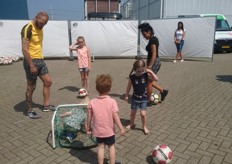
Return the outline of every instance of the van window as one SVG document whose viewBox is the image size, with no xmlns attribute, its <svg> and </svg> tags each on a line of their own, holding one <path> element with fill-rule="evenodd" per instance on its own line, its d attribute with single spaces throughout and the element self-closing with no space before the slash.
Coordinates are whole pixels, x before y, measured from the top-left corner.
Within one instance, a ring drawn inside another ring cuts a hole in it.
<svg viewBox="0 0 232 164">
<path fill-rule="evenodd" d="M 230 31 L 231 30 L 229 25 L 227 21 L 228 20 L 223 19 L 225 20 L 217 20 L 216 23 L 216 31 Z"/>
</svg>

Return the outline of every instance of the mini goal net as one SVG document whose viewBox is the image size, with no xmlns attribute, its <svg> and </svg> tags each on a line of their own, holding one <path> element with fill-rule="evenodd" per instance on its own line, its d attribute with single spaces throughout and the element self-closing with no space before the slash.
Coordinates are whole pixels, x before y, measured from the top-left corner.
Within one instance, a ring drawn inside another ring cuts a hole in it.
<svg viewBox="0 0 232 164">
<path fill-rule="evenodd" d="M 63 147 L 77 149 L 91 148 L 97 146 L 96 139 L 90 134 L 86 134 L 86 130 L 87 116 L 87 104 L 64 104 L 66 105 L 61 105 L 57 106 L 56 110 L 53 115 L 51 125 L 52 123 L 52 140 L 53 148 L 59 147 Z"/>
</svg>

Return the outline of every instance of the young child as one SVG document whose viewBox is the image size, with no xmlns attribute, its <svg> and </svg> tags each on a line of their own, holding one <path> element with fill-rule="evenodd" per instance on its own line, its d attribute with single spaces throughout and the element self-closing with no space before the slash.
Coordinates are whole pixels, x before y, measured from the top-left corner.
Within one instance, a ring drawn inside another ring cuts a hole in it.
<svg viewBox="0 0 232 164">
<path fill-rule="evenodd" d="M 130 124 L 125 128 L 130 129 L 135 127 L 135 125 L 134 123 L 137 110 L 138 109 L 140 109 L 140 112 L 141 118 L 144 134 L 148 134 L 150 132 L 149 131 L 146 126 L 146 111 L 148 98 L 147 95 L 147 91 L 148 79 L 151 78 L 154 80 L 158 80 L 158 78 L 151 70 L 147 69 L 146 68 L 146 63 L 142 60 L 141 59 L 134 62 L 133 67 L 134 74 L 131 74 L 129 77 L 128 83 L 125 96 L 125 100 L 128 101 L 129 91 L 130 93 L 131 86 L 133 86 L 133 93 L 131 101 L 131 107 Z"/>
<path fill-rule="evenodd" d="M 64 122 L 65 124 L 66 130 L 68 130 L 72 128 L 76 129 L 77 131 L 80 130 L 83 125 L 86 133 L 87 131 L 87 113 L 86 115 L 87 109 L 87 104 L 89 103 L 89 99 L 87 95 L 79 104 L 86 104 L 86 106 L 83 106 L 83 109 L 73 108 L 69 111 L 64 113 L 61 113 L 60 116 L 62 118 L 64 118 Z M 69 141 L 71 144 L 73 137 L 69 132 L 68 132 L 67 132 L 66 137 Z"/>
<path fill-rule="evenodd" d="M 98 157 L 98 164 L 103 164 L 104 158 L 104 153 L 105 145 L 107 145 L 109 149 L 109 152 L 110 164 L 115 164 L 115 122 L 116 124 L 120 130 L 120 135 L 124 135 L 125 134 L 125 130 L 122 125 L 120 119 L 118 115 L 118 111 L 119 111 L 116 101 L 109 96 L 108 94 L 111 89 L 112 81 L 112 79 L 110 75 L 99 75 L 96 79 L 96 90 L 98 91 L 99 95 L 95 98 L 91 100 L 88 106 L 87 133 L 88 131 L 89 134 L 92 129 L 92 133 L 96 138 L 98 145 L 98 151 L 97 149 Z M 93 126 L 91 130 L 91 123 L 93 119 Z"/>
<path fill-rule="evenodd" d="M 90 51 L 87 46 L 86 46 L 84 37 L 82 36 L 80 36 L 77 38 L 77 42 L 71 45 L 69 48 L 72 51 L 77 51 L 78 62 L 79 72 L 80 70 L 81 80 L 82 88 L 85 88 L 89 94 L 89 81 L 88 77 L 91 67 L 91 60 Z"/>
</svg>

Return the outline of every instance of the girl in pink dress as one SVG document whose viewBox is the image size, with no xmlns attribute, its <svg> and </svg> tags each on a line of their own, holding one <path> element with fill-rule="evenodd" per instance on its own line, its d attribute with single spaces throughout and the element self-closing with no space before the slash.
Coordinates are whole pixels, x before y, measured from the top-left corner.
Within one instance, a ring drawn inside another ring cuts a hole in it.
<svg viewBox="0 0 232 164">
<path fill-rule="evenodd" d="M 77 51 L 78 65 L 81 77 L 81 80 L 82 88 L 85 88 L 88 92 L 89 94 L 89 80 L 88 76 L 91 68 L 91 61 L 90 50 L 88 48 L 85 43 L 85 40 L 83 36 L 79 36 L 77 39 L 77 42 L 71 45 L 69 48 L 72 51 Z"/>
</svg>

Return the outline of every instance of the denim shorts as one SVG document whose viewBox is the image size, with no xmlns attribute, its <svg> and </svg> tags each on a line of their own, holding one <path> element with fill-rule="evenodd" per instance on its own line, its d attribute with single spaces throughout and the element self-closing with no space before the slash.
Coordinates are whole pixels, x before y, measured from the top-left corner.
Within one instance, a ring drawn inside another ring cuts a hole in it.
<svg viewBox="0 0 232 164">
<path fill-rule="evenodd" d="M 112 136 L 104 138 L 96 137 L 96 139 L 97 143 L 104 143 L 106 145 L 111 145 L 115 144 L 115 135 Z"/>
<path fill-rule="evenodd" d="M 24 59 L 23 63 L 26 74 L 26 75 L 27 80 L 33 81 L 37 80 L 37 76 L 42 76 L 49 73 L 48 69 L 45 62 L 44 63 L 44 59 L 32 59 L 32 61 L 34 65 L 37 69 L 38 73 L 36 74 L 31 74 L 30 69 L 30 67 L 26 61 Z"/>
<path fill-rule="evenodd" d="M 180 44 L 176 44 L 177 51 L 182 51 L 183 46 L 184 44 L 184 40 L 181 40 Z"/>
<path fill-rule="evenodd" d="M 134 110 L 140 109 L 141 110 L 146 110 L 147 108 L 147 100 L 137 100 L 131 99 L 131 109 Z"/>
<path fill-rule="evenodd" d="M 79 68 L 79 71 L 82 72 L 88 72 L 88 67 L 84 67 L 86 68 Z"/>
</svg>

